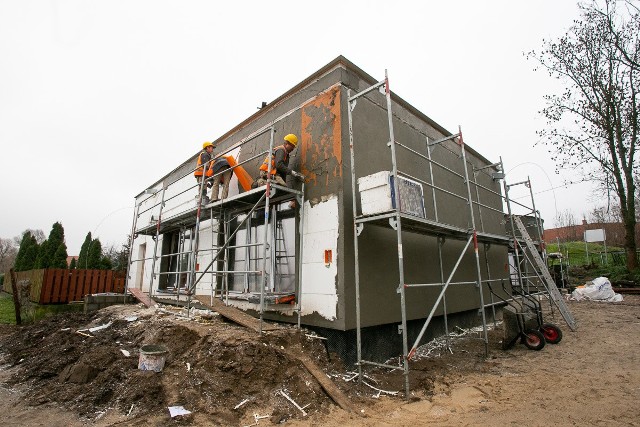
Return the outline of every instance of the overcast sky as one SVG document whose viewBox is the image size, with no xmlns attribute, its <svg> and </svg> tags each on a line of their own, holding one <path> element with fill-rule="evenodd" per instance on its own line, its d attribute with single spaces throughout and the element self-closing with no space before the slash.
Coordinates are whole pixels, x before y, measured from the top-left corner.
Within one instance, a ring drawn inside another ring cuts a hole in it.
<svg viewBox="0 0 640 427">
<path fill-rule="evenodd" d="M 261 101 L 271 101 L 341 54 L 379 80 L 388 68 L 392 90 L 452 133 L 461 124 L 466 142 L 493 162 L 503 158 L 509 182 L 531 177 L 537 206 L 552 228 L 556 212 L 571 209 L 579 218 L 593 207 L 588 184 L 552 189 L 577 176 L 554 174 L 554 163 L 534 133 L 545 125 L 538 112 L 544 106 L 543 95 L 561 90 L 558 82 L 537 71 L 522 53 L 541 48 L 542 40 L 561 36 L 579 14 L 575 2 L 551 0 L 525 1 L 331 1 L 313 2 L 291 1 L 179 1 L 0 0 L 0 237 L 11 238 L 27 228 L 42 229 L 47 235 L 56 220 L 64 225 L 69 255 L 76 255 L 89 230 L 105 244 L 122 244 L 130 231 L 135 196 L 197 151 L 203 141 L 215 139 L 255 112 Z"/>
</svg>

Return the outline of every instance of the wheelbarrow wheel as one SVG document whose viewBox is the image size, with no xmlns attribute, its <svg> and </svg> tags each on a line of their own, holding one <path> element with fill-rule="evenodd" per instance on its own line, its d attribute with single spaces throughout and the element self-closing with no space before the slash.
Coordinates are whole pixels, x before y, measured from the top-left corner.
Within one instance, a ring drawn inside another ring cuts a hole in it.
<svg viewBox="0 0 640 427">
<path fill-rule="evenodd" d="M 559 343 L 562 339 L 563 335 L 561 329 L 557 325 L 549 323 L 544 323 L 540 328 L 540 332 L 542 332 L 547 343 L 555 344 Z"/>
<path fill-rule="evenodd" d="M 527 348 L 538 351 L 545 347 L 545 340 L 544 335 L 540 332 L 536 330 L 530 330 L 526 330 L 523 334 L 522 342 L 524 343 Z"/>
</svg>

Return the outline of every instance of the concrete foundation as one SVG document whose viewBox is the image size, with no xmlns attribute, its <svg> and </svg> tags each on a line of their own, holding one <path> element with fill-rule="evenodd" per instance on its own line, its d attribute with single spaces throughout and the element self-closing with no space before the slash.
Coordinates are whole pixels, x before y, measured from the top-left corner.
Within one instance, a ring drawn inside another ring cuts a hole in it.
<svg viewBox="0 0 640 427">
<path fill-rule="evenodd" d="M 136 302 L 135 298 L 130 295 L 126 296 L 122 294 L 110 293 L 108 294 L 103 294 L 85 295 L 84 300 L 84 312 L 86 313 L 104 308 L 108 306 L 120 304 L 131 304 Z"/>
</svg>

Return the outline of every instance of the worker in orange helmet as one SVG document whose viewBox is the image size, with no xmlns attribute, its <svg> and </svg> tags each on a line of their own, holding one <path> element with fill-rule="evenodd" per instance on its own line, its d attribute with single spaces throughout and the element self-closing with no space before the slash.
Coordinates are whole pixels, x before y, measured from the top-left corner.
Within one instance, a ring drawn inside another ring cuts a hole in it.
<svg viewBox="0 0 640 427">
<path fill-rule="evenodd" d="M 259 169 L 260 174 L 256 182 L 256 186 L 261 186 L 266 184 L 269 170 L 271 174 L 271 178 L 275 183 L 287 187 L 286 180 L 287 175 L 290 174 L 300 181 L 304 181 L 305 177 L 304 175 L 289 168 L 289 154 L 297 147 L 298 139 L 296 135 L 289 134 L 284 137 L 284 144 L 273 148 L 271 159 L 271 164 L 269 164 L 270 157 L 268 154 Z"/>
<path fill-rule="evenodd" d="M 210 177 L 214 174 L 211 165 L 212 156 L 214 145 L 210 142 L 204 142 L 202 146 L 202 150 L 198 156 L 197 161 L 197 166 L 194 172 L 194 176 L 195 176 L 199 185 L 202 189 L 202 193 L 201 195 L 203 204 L 208 204 L 209 200 L 206 194 L 208 186 L 211 186 Z M 201 184 L 204 176 L 208 180 L 202 186 Z"/>
</svg>

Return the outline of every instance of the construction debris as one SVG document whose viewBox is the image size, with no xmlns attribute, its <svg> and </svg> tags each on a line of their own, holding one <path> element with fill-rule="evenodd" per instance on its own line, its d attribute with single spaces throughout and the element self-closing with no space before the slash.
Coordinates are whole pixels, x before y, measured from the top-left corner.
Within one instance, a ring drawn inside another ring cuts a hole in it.
<svg viewBox="0 0 640 427">
<path fill-rule="evenodd" d="M 284 390 L 280 390 L 276 393 L 281 395 L 294 405 L 302 414 L 305 418 L 308 414 L 303 410 L 311 404 L 308 404 L 303 407 L 299 406 Z"/>
<path fill-rule="evenodd" d="M 170 413 L 171 418 L 173 418 L 177 416 L 182 416 L 191 414 L 191 411 L 186 410 L 183 406 L 169 406 L 168 409 Z"/>
<path fill-rule="evenodd" d="M 241 401 L 241 402 L 236 405 L 233 409 L 236 410 L 243 406 L 245 404 L 249 402 L 250 401 L 248 398 Z"/>
<path fill-rule="evenodd" d="M 88 329 L 89 332 L 94 333 L 98 331 L 100 331 L 107 328 L 111 326 L 113 322 L 109 322 L 107 323 L 99 326 L 93 327 Z"/>
<path fill-rule="evenodd" d="M 262 336 L 221 316 L 186 321 L 168 308 L 160 307 L 150 310 L 130 305 L 109 307 L 89 313 L 69 313 L 52 316 L 0 337 L 0 347 L 10 384 L 29 382 L 30 392 L 24 395 L 25 401 L 33 405 L 52 404 L 90 420 L 105 412 L 127 416 L 132 419 L 164 416 L 169 421 L 168 404 L 176 398 L 189 402 L 190 417 L 219 420 L 222 425 L 239 425 L 255 423 L 267 416 L 279 420 L 302 418 L 302 412 L 293 403 L 282 406 L 283 397 L 275 392 L 282 390 L 307 413 L 328 413 L 336 401 L 344 408 L 354 407 L 348 392 L 355 385 L 342 382 L 339 387 L 328 378 L 326 372 L 338 370 L 329 359 L 322 340 L 309 339 L 295 327 L 280 326 Z M 149 343 L 165 346 L 168 350 L 162 374 L 138 370 L 138 354 L 130 349 L 139 349 Z M 83 331 L 109 324 L 93 335 Z M 252 417 L 258 410 L 260 419 Z M 137 316 L 137 320 L 132 322 L 127 319 Z M 265 408 L 272 408 L 266 415 Z"/>
<path fill-rule="evenodd" d="M 445 352 L 452 352 L 450 345 L 454 340 L 464 338 L 474 334 L 478 335 L 483 332 L 483 327 L 481 326 L 465 329 L 456 326 L 454 331 L 449 332 L 448 336 L 444 335 L 433 339 L 427 343 L 418 347 L 413 358 L 414 361 L 421 359 L 432 357 L 440 357 Z M 492 324 L 487 324 L 487 330 L 494 330 L 494 325 Z M 500 325 L 502 322 L 496 322 L 496 325 Z"/>
</svg>

